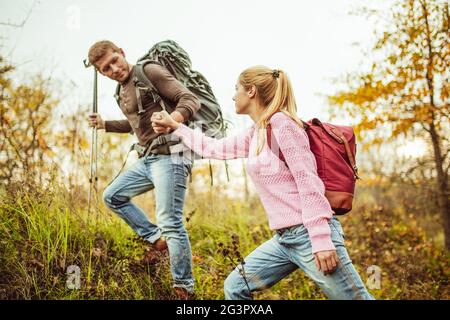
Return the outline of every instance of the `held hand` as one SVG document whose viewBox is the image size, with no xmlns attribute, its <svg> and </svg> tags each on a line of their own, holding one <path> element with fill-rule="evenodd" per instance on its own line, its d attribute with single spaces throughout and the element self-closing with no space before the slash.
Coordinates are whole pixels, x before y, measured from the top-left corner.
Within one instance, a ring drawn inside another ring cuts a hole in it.
<svg viewBox="0 0 450 320">
<path fill-rule="evenodd" d="M 171 128 L 159 125 L 157 125 L 154 121 L 153 123 L 153 119 L 157 119 L 161 117 L 157 114 L 153 114 L 151 119 L 152 121 L 152 127 L 155 133 L 164 134 L 168 134 L 172 130 Z"/>
<path fill-rule="evenodd" d="M 157 126 L 156 124 L 152 124 L 153 129 L 155 133 L 167 134 L 171 132 L 172 129 L 171 129 L 168 127 Z"/>
<path fill-rule="evenodd" d="M 325 275 L 333 273 L 336 269 L 338 265 L 339 260 L 336 253 L 336 250 L 327 250 L 325 251 L 321 251 L 314 254 L 315 262 L 317 267 L 319 271 L 321 270 L 323 271 Z"/>
<path fill-rule="evenodd" d="M 101 118 L 100 114 L 96 113 L 91 113 L 93 114 L 89 114 L 88 119 L 88 123 L 90 127 L 95 127 L 98 129 L 105 129 L 105 121 Z"/>
<path fill-rule="evenodd" d="M 165 111 L 160 111 L 162 112 L 157 112 L 153 113 L 151 118 L 152 124 L 152 126 L 155 132 L 160 133 L 165 133 L 170 132 L 170 130 L 178 128 L 180 124 L 176 121 Z"/>
</svg>

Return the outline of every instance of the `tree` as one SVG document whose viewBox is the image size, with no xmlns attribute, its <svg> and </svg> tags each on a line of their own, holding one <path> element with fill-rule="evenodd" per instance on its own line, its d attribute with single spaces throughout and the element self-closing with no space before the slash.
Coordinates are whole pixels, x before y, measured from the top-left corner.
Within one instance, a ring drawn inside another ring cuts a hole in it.
<svg viewBox="0 0 450 320">
<path fill-rule="evenodd" d="M 51 137 L 51 127 L 52 111 L 58 104 L 58 100 L 54 99 L 48 87 L 50 79 L 44 79 L 40 76 L 33 78 L 29 85 L 25 84 L 14 85 L 7 73 L 13 70 L 12 66 L 4 64 L 4 60 L 0 57 L 0 165 L 0 181 L 6 184 L 12 181 L 30 181 L 42 183 L 42 179 L 48 171 L 49 167 L 45 165 L 47 158 L 52 156 L 52 150 L 48 142 Z M 22 180 L 26 176 L 28 180 Z"/>
<path fill-rule="evenodd" d="M 444 224 L 445 246 L 450 251 L 450 208 L 448 174 L 449 170 L 449 145 L 450 127 L 449 123 L 450 105 L 450 44 L 449 5 L 447 1 L 429 0 L 398 0 L 392 7 L 384 29 L 375 31 L 377 39 L 369 57 L 372 63 L 370 70 L 348 74 L 345 81 L 348 87 L 329 97 L 330 104 L 341 107 L 347 115 L 358 120 L 355 127 L 358 137 L 371 145 L 380 144 L 402 136 L 408 138 L 413 136 L 426 138 L 433 151 L 433 158 L 440 210 Z M 374 11 L 364 10 L 369 14 Z"/>
</svg>

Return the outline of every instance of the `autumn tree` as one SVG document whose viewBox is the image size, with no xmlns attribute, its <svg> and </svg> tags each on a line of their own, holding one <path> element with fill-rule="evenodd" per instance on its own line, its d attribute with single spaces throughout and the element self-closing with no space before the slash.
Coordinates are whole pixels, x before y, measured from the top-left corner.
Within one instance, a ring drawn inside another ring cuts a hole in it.
<svg viewBox="0 0 450 320">
<path fill-rule="evenodd" d="M 42 183 L 42 178 L 48 173 L 49 167 L 45 163 L 53 154 L 48 142 L 51 136 L 52 129 L 50 125 L 52 117 L 52 111 L 59 103 L 52 95 L 49 88 L 49 79 L 37 76 L 30 80 L 30 84 L 21 84 L 15 85 L 9 76 L 14 67 L 4 63 L 4 58 L 0 58 L 0 176 L 0 181 L 6 184 L 14 180 L 20 181 L 27 177 L 28 181 Z"/>
<path fill-rule="evenodd" d="M 392 5 L 388 18 L 377 13 L 381 27 L 375 31 L 377 41 L 367 56 L 366 62 L 370 61 L 371 66 L 364 71 L 350 73 L 345 76 L 346 88 L 329 97 L 331 104 L 344 111 L 346 115 L 357 121 L 356 131 L 360 139 L 368 145 L 378 145 L 402 137 L 409 138 L 420 137 L 429 142 L 435 171 L 436 191 L 443 222 L 446 248 L 450 251 L 450 209 L 448 176 L 449 166 L 449 154 L 450 72 L 450 46 L 449 5 L 447 1 L 431 0 L 399 0 Z M 373 10 L 364 10 L 368 16 L 373 15 Z"/>
</svg>

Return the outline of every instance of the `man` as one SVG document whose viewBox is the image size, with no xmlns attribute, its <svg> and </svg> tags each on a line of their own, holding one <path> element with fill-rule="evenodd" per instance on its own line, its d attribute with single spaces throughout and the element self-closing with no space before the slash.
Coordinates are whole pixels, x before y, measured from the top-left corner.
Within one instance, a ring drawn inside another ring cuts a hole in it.
<svg viewBox="0 0 450 320">
<path fill-rule="evenodd" d="M 168 145 L 162 145 L 146 156 L 141 156 L 133 167 L 119 175 L 104 191 L 103 198 L 106 205 L 123 219 L 140 236 L 151 244 L 154 250 L 162 252 L 168 250 L 174 289 L 178 298 L 187 299 L 193 295 L 194 283 L 192 272 L 192 257 L 189 239 L 182 221 L 182 213 L 186 188 L 186 180 L 192 166 L 192 160 L 184 158 L 180 161 L 173 161 L 177 158 L 171 156 Z M 124 51 L 109 41 L 99 41 L 91 46 L 88 57 L 90 62 L 103 75 L 118 82 L 120 86 L 120 107 L 127 120 L 104 121 L 99 114 L 89 114 L 89 124 L 107 132 L 126 133 L 135 133 L 141 148 L 149 146 L 161 133 L 168 133 L 165 128 L 151 127 L 151 115 L 162 110 L 160 104 L 154 101 L 151 95 L 141 91 L 142 105 L 145 112 L 138 116 L 138 98 L 134 81 L 135 67 L 126 60 Z M 175 79 L 165 67 L 151 63 L 144 66 L 144 72 L 164 101 L 168 111 L 177 122 L 187 122 L 200 107 L 200 103 L 196 96 Z M 155 188 L 156 200 L 156 213 L 157 225 L 150 222 L 144 211 L 131 201 L 131 198 Z"/>
</svg>

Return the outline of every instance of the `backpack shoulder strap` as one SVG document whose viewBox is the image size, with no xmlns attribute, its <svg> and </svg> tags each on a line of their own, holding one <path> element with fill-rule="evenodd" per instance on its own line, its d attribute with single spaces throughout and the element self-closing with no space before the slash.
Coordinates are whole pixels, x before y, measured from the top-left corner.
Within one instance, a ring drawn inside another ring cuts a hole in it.
<svg viewBox="0 0 450 320">
<path fill-rule="evenodd" d="M 135 76 L 139 82 L 145 86 L 148 90 L 152 90 L 156 92 L 158 91 L 156 89 L 150 80 L 148 78 L 144 71 L 144 67 L 149 63 L 158 63 L 150 60 L 144 60 L 139 62 L 138 62 L 135 67 Z"/>
<path fill-rule="evenodd" d="M 155 87 L 149 79 L 145 73 L 144 69 L 145 65 L 149 63 L 153 63 L 158 64 L 158 62 L 149 60 L 143 60 L 138 63 L 135 67 L 135 78 L 133 79 L 135 83 L 137 100 L 138 106 L 138 114 L 145 112 L 142 105 L 142 100 L 140 90 L 145 90 L 152 95 L 154 101 L 160 104 L 163 110 L 167 110 L 166 105 Z"/>
<path fill-rule="evenodd" d="M 118 105 L 120 106 L 120 87 L 121 87 L 119 83 L 116 85 L 116 89 L 115 92 L 114 97 Z"/>
<path fill-rule="evenodd" d="M 135 79 L 132 80 L 136 83 L 137 82 L 144 85 L 146 90 L 157 92 L 156 88 L 155 88 L 151 82 L 147 77 L 143 69 L 145 64 L 151 62 L 149 61 L 143 61 L 138 63 L 135 67 Z M 118 105 L 119 103 L 120 106 L 120 95 L 121 85 L 118 83 L 116 86 L 114 97 Z M 139 112 L 137 113 L 141 114 L 143 111 L 142 105 L 140 97 L 140 91 L 136 90 L 137 98 L 138 96 L 138 102 Z M 139 90 L 140 89 L 144 89 L 143 87 L 139 87 Z M 137 90 L 138 89 L 137 85 L 136 88 Z"/>
<path fill-rule="evenodd" d="M 142 101 L 141 97 L 140 90 L 146 90 L 153 93 L 152 94 L 155 102 L 161 99 L 158 94 L 156 89 L 151 82 L 147 77 L 143 69 L 146 63 L 152 62 L 150 61 L 143 61 L 138 63 L 135 67 L 135 73 L 133 81 L 134 81 L 136 89 L 136 93 L 138 106 L 138 116 L 145 112 L 142 105 Z M 118 82 L 115 92 L 114 97 L 118 105 L 120 105 L 120 94 L 121 86 Z M 155 99 L 156 94 L 158 97 Z"/>
</svg>

